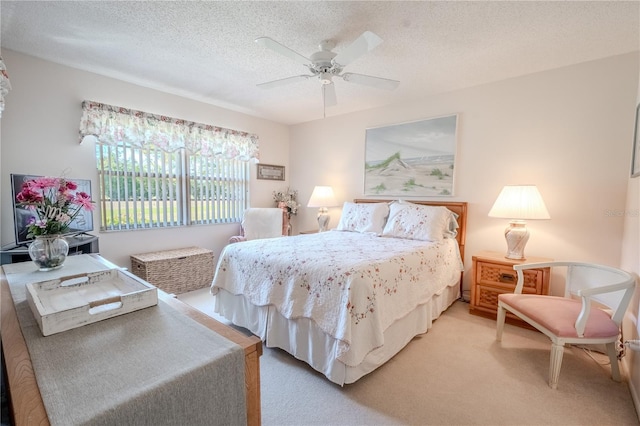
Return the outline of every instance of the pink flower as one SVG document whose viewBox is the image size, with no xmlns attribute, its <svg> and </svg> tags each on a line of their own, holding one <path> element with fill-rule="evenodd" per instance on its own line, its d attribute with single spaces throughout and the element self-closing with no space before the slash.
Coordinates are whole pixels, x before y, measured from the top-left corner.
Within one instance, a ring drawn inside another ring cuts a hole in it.
<svg viewBox="0 0 640 426">
<path fill-rule="evenodd" d="M 34 191 L 28 186 L 23 186 L 22 191 L 15 197 L 20 203 L 29 204 L 41 203 L 43 200 L 43 195 L 39 192 Z"/>
<path fill-rule="evenodd" d="M 77 185 L 75 182 L 69 181 L 65 181 L 66 187 L 69 190 L 73 191 L 77 189 Z"/>
<path fill-rule="evenodd" d="M 60 181 L 58 178 L 46 177 L 42 177 L 26 183 L 28 185 L 33 188 L 37 189 L 41 189 L 43 190 L 57 187 Z"/>
<path fill-rule="evenodd" d="M 88 194 L 84 192 L 75 192 L 78 187 L 76 183 L 62 178 L 41 177 L 24 183 L 16 198 L 20 205 L 32 211 L 34 215 L 28 226 L 28 237 L 42 235 L 63 234 L 68 232 L 70 223 L 78 216 L 81 210 L 93 210 L 94 206 Z"/>
<path fill-rule="evenodd" d="M 93 211 L 94 207 L 95 207 L 90 197 L 87 193 L 83 192 L 77 192 L 75 195 L 74 202 L 79 205 L 84 209 L 89 211 Z"/>
</svg>

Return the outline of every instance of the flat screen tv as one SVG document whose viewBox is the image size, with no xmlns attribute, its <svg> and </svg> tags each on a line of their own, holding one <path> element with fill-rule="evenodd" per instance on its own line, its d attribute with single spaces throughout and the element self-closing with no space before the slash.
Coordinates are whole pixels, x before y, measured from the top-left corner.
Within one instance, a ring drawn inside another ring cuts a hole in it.
<svg viewBox="0 0 640 426">
<path fill-rule="evenodd" d="M 33 212 L 27 208 L 19 206 L 16 197 L 21 190 L 23 183 L 30 180 L 43 177 L 36 175 L 11 174 L 12 195 L 14 216 L 14 228 L 16 245 L 24 245 L 30 242 L 33 238 L 27 238 L 28 226 L 31 220 L 35 218 Z M 70 224 L 68 235 L 80 234 L 80 233 L 93 231 L 93 219 L 92 212 L 82 210 Z M 91 181 L 87 179 L 83 179 L 67 178 L 77 184 L 77 191 L 81 191 L 91 195 Z"/>
</svg>

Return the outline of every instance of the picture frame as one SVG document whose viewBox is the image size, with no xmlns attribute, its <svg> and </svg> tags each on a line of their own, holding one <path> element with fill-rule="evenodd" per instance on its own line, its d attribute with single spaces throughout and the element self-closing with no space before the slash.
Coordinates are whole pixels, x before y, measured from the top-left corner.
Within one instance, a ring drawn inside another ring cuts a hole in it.
<svg viewBox="0 0 640 426">
<path fill-rule="evenodd" d="M 640 176 L 640 118 L 640 102 L 636 108 L 635 121 L 632 156 L 631 169 L 631 177 L 634 178 Z"/>
<path fill-rule="evenodd" d="M 285 167 L 276 165 L 263 164 L 257 163 L 257 179 L 281 181 L 285 181 Z"/>
<path fill-rule="evenodd" d="M 457 114 L 438 117 L 387 126 L 366 129 L 364 177 L 364 194 L 379 196 L 454 196 L 454 177 L 457 142 Z"/>
</svg>

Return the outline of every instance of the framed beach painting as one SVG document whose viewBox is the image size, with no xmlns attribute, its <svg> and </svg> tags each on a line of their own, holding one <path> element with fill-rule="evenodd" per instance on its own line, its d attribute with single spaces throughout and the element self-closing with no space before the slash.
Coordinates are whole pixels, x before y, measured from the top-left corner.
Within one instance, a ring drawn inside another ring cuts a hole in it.
<svg viewBox="0 0 640 426">
<path fill-rule="evenodd" d="M 382 127 L 366 129 L 364 195 L 414 196 L 454 196 L 454 171 L 457 141 L 456 135 L 457 125 L 457 114 Z"/>
</svg>

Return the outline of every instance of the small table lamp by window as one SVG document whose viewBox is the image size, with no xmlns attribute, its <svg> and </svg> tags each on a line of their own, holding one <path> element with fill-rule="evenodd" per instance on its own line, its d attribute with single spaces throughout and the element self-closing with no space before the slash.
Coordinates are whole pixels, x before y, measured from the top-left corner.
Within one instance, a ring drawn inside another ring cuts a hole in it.
<svg viewBox="0 0 640 426">
<path fill-rule="evenodd" d="M 319 232 L 323 232 L 326 231 L 331 217 L 328 214 L 328 207 L 338 206 L 338 204 L 334 195 L 333 190 L 330 186 L 316 186 L 313 191 L 308 203 L 306 207 L 318 207 L 319 211 L 318 216 Z"/>
<path fill-rule="evenodd" d="M 507 253 L 505 257 L 509 259 L 524 260 L 524 249 L 530 234 L 526 227 L 525 219 L 551 219 L 543 200 L 536 186 L 534 185 L 510 185 L 504 187 L 495 202 L 488 215 L 489 217 L 504 218 L 511 219 L 510 223 L 505 232 L 505 237 L 508 248 Z"/>
</svg>

